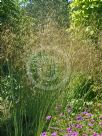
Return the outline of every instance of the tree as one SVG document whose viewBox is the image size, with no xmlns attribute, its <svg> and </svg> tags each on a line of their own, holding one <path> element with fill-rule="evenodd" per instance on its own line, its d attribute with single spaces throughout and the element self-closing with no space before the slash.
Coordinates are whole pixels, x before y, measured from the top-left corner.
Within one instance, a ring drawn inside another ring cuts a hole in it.
<svg viewBox="0 0 102 136">
<path fill-rule="evenodd" d="M 74 1 L 70 4 L 71 12 L 71 26 L 72 28 L 76 28 L 81 26 L 85 27 L 85 30 L 88 35 L 92 37 L 92 39 L 97 39 L 98 32 L 99 33 L 100 33 L 102 29 L 102 0 L 72 0 Z"/>
<path fill-rule="evenodd" d="M 14 26 L 15 24 L 16 23 L 17 23 L 20 13 L 20 9 L 19 2 L 18 0 L 8 0 L 10 1 L 6 0 L 2 0 L 0 3 L 0 11 L 1 17 L 0 15 L 0 20 L 1 30 L 5 25 L 6 27 L 10 26 Z"/>
<path fill-rule="evenodd" d="M 92 22 L 90 21 L 97 21 L 97 23 L 96 23 L 98 28 L 100 28 L 102 24 L 102 0 L 80 0 L 82 1 L 78 0 L 74 0 L 70 5 L 72 13 L 71 16 L 72 14 L 71 18 L 72 16 L 72 20 L 75 26 L 77 26 L 81 24 L 84 24 L 86 26 L 90 24 L 91 26 L 92 24 Z M 92 19 L 93 19 L 95 20 L 91 20 Z"/>
<path fill-rule="evenodd" d="M 34 17 L 37 23 L 35 24 L 40 24 L 38 23 L 42 24 L 44 22 L 45 24 L 45 19 L 46 21 L 49 17 L 50 18 L 58 23 L 62 26 L 67 26 L 68 22 L 68 17 L 67 6 L 68 4 L 66 0 L 32 0 L 28 5 L 27 3 L 26 9 L 29 15 L 33 17 L 33 19 Z"/>
<path fill-rule="evenodd" d="M 22 57 L 21 55 L 25 52 L 25 48 L 28 49 L 28 45 L 30 49 L 30 44 L 29 44 L 31 40 L 33 33 L 32 25 L 34 22 L 31 17 L 27 16 L 26 12 L 24 11 L 26 10 L 21 7 L 20 8 L 20 4 L 19 0 L 2 0 L 2 2 L 0 2 L 0 14 L 1 12 L 0 20 L 0 24 L 1 26 L 0 31 L 0 35 L 1 55 L 1 60 L 2 64 L 0 68 L 2 76 L 3 74 L 8 74 L 8 68 L 9 66 L 9 71 L 12 63 L 12 67 L 16 67 L 16 66 L 21 63 L 19 62 L 23 59 L 20 58 Z"/>
</svg>

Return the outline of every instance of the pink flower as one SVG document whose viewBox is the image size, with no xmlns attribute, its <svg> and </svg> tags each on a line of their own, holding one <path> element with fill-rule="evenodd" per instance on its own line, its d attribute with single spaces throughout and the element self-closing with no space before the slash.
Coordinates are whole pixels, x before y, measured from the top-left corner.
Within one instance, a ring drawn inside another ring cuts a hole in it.
<svg viewBox="0 0 102 136">
<path fill-rule="evenodd" d="M 73 136 L 78 136 L 78 132 L 74 132 L 70 135 Z"/>
<path fill-rule="evenodd" d="M 46 132 L 42 132 L 41 136 L 47 136 Z"/>
<path fill-rule="evenodd" d="M 92 118 L 91 122 L 95 122 L 94 118 L 93 120 Z"/>
<path fill-rule="evenodd" d="M 53 136 L 57 136 L 57 134 L 58 133 L 54 132 L 50 135 Z"/>
<path fill-rule="evenodd" d="M 78 120 L 83 120 L 83 118 L 79 115 L 75 118 Z"/>
<path fill-rule="evenodd" d="M 93 126 L 93 124 L 91 123 L 87 124 L 90 126 Z"/>
<path fill-rule="evenodd" d="M 89 112 L 85 111 L 84 110 L 83 114 L 87 114 Z"/>
<path fill-rule="evenodd" d="M 94 132 L 92 136 L 100 136 L 98 134 Z"/>
<path fill-rule="evenodd" d="M 99 122 L 100 125 L 102 125 L 102 122 Z"/>
<path fill-rule="evenodd" d="M 72 128 L 70 127 L 68 128 L 67 129 L 68 134 L 69 133 L 72 132 Z"/>
<path fill-rule="evenodd" d="M 86 112 L 83 112 L 84 115 L 88 117 L 92 117 L 93 115 L 92 114 L 85 111 Z"/>
<path fill-rule="evenodd" d="M 50 120 L 52 117 L 53 116 L 48 116 L 47 115 L 46 120 Z"/>
<path fill-rule="evenodd" d="M 82 125 L 80 124 L 76 124 L 76 128 L 82 128 Z"/>
</svg>

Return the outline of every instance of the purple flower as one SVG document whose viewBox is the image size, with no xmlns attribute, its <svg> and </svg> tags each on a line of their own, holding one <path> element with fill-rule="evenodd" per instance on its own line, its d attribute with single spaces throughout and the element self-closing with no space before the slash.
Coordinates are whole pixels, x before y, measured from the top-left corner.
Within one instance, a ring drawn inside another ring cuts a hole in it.
<svg viewBox="0 0 102 136">
<path fill-rule="evenodd" d="M 82 128 L 82 125 L 80 124 L 76 124 L 76 128 Z"/>
<path fill-rule="evenodd" d="M 84 115 L 89 113 L 86 111 L 83 112 Z"/>
<path fill-rule="evenodd" d="M 100 125 L 102 125 L 102 122 L 99 122 Z"/>
<path fill-rule="evenodd" d="M 93 120 L 92 118 L 91 122 L 95 122 L 94 118 Z"/>
<path fill-rule="evenodd" d="M 79 115 L 75 118 L 78 120 L 83 120 L 83 118 Z"/>
<path fill-rule="evenodd" d="M 67 129 L 68 134 L 69 133 L 72 132 L 72 128 L 70 127 L 68 128 Z"/>
<path fill-rule="evenodd" d="M 73 136 L 78 136 L 78 132 L 74 132 L 70 135 Z"/>
<path fill-rule="evenodd" d="M 86 114 L 89 116 L 87 117 L 91 117 L 94 116 L 90 113 Z"/>
<path fill-rule="evenodd" d="M 91 123 L 87 124 L 90 126 L 93 126 L 93 124 Z"/>
<path fill-rule="evenodd" d="M 46 132 L 42 132 L 41 136 L 47 136 Z"/>
<path fill-rule="evenodd" d="M 92 114 L 85 111 L 86 112 L 83 112 L 84 115 L 89 118 L 93 116 Z"/>
<path fill-rule="evenodd" d="M 50 120 L 52 117 L 53 116 L 48 116 L 47 115 L 46 120 Z"/>
<path fill-rule="evenodd" d="M 94 132 L 92 136 L 98 136 L 98 134 Z"/>
<path fill-rule="evenodd" d="M 53 136 L 57 136 L 57 134 L 58 133 L 54 132 L 50 135 Z"/>
</svg>

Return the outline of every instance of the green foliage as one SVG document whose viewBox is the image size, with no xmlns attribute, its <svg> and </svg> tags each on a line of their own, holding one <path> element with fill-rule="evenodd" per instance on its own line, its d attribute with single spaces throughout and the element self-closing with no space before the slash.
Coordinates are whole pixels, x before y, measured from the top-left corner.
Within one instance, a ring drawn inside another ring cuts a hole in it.
<svg viewBox="0 0 102 136">
<path fill-rule="evenodd" d="M 101 134 L 102 131 L 101 130 L 102 125 L 101 122 L 101 113 L 97 108 L 97 111 L 93 113 L 94 112 L 90 111 L 90 107 L 88 110 L 84 110 L 80 112 L 76 113 L 71 112 L 73 111 L 68 112 L 68 107 L 66 111 L 66 112 L 63 113 L 63 110 L 61 114 L 57 114 L 53 116 L 48 130 L 47 133 L 48 136 L 52 135 L 51 134 L 51 133 L 56 132 L 58 136 L 69 135 L 73 134 L 74 136 L 74 134 L 81 135 L 86 135 Z"/>
<path fill-rule="evenodd" d="M 18 135 L 27 136 L 31 136 L 36 135 L 34 136 L 39 136 L 43 130 L 47 129 L 48 125 L 48 124 L 46 121 L 46 116 L 50 115 L 53 111 L 55 104 L 59 96 L 56 94 L 60 93 L 60 88 L 59 90 L 55 89 L 57 90 L 51 89 L 53 90 L 48 90 L 40 88 L 39 89 L 34 86 L 35 85 L 28 84 L 29 81 L 26 79 L 29 78 L 25 76 L 25 71 L 24 71 L 21 73 L 17 72 L 17 69 L 15 74 L 12 70 L 11 73 L 9 76 L 7 76 L 1 80 L 1 89 L 2 107 L 4 102 L 5 106 L 7 102 L 8 105 L 12 105 L 9 108 L 9 110 L 5 109 L 8 107 L 6 106 L 2 108 L 8 113 L 5 118 L 5 114 L 4 113 L 1 109 L 1 115 L 2 113 L 1 119 L 2 121 L 0 122 L 2 127 L 1 133 L 2 131 L 2 134 L 5 128 L 5 136 L 11 135 L 12 136 L 20 136 Z M 32 73 L 36 72 L 35 70 L 36 62 L 32 62 L 35 63 L 30 67 L 34 67 Z M 50 69 L 46 69 L 46 71 L 44 74 L 49 70 Z M 50 71 L 49 73 L 50 73 L 54 71 Z M 36 80 L 34 76 L 34 80 Z M 46 78 L 46 75 L 42 75 L 45 76 Z M 39 68 L 37 67 L 36 67 L 37 69 Z M 40 56 L 35 56 L 38 57 Z M 50 88 L 50 83 L 49 86 Z"/>
<path fill-rule="evenodd" d="M 75 0 L 71 3 L 70 7 L 71 5 L 72 15 L 72 22 L 73 22 L 75 26 L 83 25 L 87 26 L 91 25 L 92 27 L 92 21 L 95 21 L 97 26 L 94 26 L 99 29 L 101 26 L 102 28 L 101 24 L 102 26 L 101 22 L 102 24 L 102 11 L 101 13 L 102 5 L 102 1 L 100 0 L 85 0 L 87 1 L 83 0 L 81 1 L 77 0 Z"/>
<path fill-rule="evenodd" d="M 54 113 L 54 108 L 58 102 L 57 111 L 59 115 L 61 113 L 60 106 L 61 104 L 62 113 L 66 113 L 64 117 L 57 115 L 56 117 L 52 118 L 52 125 L 60 126 L 61 129 L 66 129 L 65 127 L 69 121 L 78 123 L 73 118 L 75 114 L 87 108 L 92 107 L 94 112 L 95 107 L 100 108 L 101 99 L 102 97 L 101 72 L 101 51 L 97 52 L 96 48 L 89 49 L 85 38 L 85 40 L 79 38 L 82 33 L 79 35 L 72 35 L 69 33 L 67 34 L 65 29 L 69 23 L 68 20 L 68 13 L 67 9 L 68 3 L 62 0 L 32 0 L 31 3 L 26 0 L 2 0 L 0 3 L 0 11 L 1 15 L 0 20 L 0 31 L 1 58 L 2 64 L 0 68 L 1 72 L 1 79 L 0 102 L 0 135 L 5 136 L 40 136 L 42 131 L 46 131 L 50 123 L 51 122 L 46 120 L 46 116 L 56 114 L 56 110 Z M 91 35 L 94 41 L 98 36 L 93 36 L 102 30 L 102 15 L 101 11 L 102 5 L 102 0 L 75 0 L 70 3 L 72 21 L 71 19 L 71 25 L 74 29 L 80 27 L 81 25 L 85 27 L 86 34 Z M 59 46 L 55 48 L 54 55 L 58 49 L 59 53 L 60 53 L 60 48 L 65 48 L 66 52 L 69 53 L 67 57 L 64 51 L 63 54 L 57 54 L 54 57 L 52 52 L 37 52 L 33 55 L 33 59 L 30 64 L 30 77 L 27 67 L 27 61 L 29 60 L 29 56 L 38 49 L 38 51 L 40 46 L 46 48 L 46 47 Z M 64 73 L 63 70 L 64 68 L 69 68 L 71 62 L 73 71 L 69 87 L 67 82 L 65 80 L 66 88 L 64 88 L 60 81 L 62 77 L 66 80 L 67 75 L 68 76 L 67 72 L 72 72 L 68 69 Z M 54 58 L 58 57 L 58 63 L 49 64 L 49 57 L 50 55 Z M 36 86 L 30 79 L 31 75 L 35 82 L 36 80 Z M 64 59 L 60 59 L 60 55 L 65 56 Z M 70 109 L 72 113 L 70 117 L 66 115 L 70 114 Z M 39 85 L 44 85 L 44 88 L 40 88 Z M 55 89 L 54 86 L 60 87 Z M 43 66 L 43 60 L 45 61 Z M 68 65 L 66 61 L 69 61 Z M 95 106 L 93 105 L 95 100 Z M 97 118 L 95 122 L 98 122 Z M 95 131 L 97 128 L 95 125 Z M 26 3 L 22 8 L 23 4 Z M 100 42 L 101 45 L 101 39 Z"/>
<path fill-rule="evenodd" d="M 68 23 L 68 14 L 69 14 L 67 10 L 67 5 L 68 5 L 66 1 L 67 0 L 62 1 L 64 0 L 53 0 L 55 1 L 49 0 L 32 0 L 32 3 L 28 4 L 27 3 L 26 9 L 29 15 L 33 17 L 36 21 L 36 25 L 40 25 L 38 24 L 44 25 L 45 22 L 50 19 L 57 22 L 60 26 L 62 26 L 67 27 Z"/>
<path fill-rule="evenodd" d="M 71 26 L 72 28 L 76 28 L 82 26 L 80 27 L 85 27 L 85 31 L 86 35 L 90 36 L 93 40 L 93 41 L 97 43 L 97 36 L 102 29 L 102 11 L 101 13 L 102 7 L 102 0 L 80 0 L 82 1 L 78 0 L 74 0 L 70 5 L 71 11 Z"/>
<path fill-rule="evenodd" d="M 20 13 L 20 9 L 18 0 L 8 0 L 10 1 L 6 0 L 2 0 L 0 3 L 0 14 L 1 18 L 0 16 L 0 21 L 1 29 L 5 24 L 7 28 L 8 25 L 14 26 L 16 22 L 17 24 L 18 22 L 19 15 Z"/>
<path fill-rule="evenodd" d="M 96 95 L 92 88 L 92 86 L 94 83 L 94 82 L 91 77 L 88 77 L 84 75 L 76 75 L 72 80 L 70 84 L 70 90 L 73 98 L 76 99 L 83 99 L 85 101 L 89 101 L 93 99 L 94 99 L 97 94 Z"/>
</svg>

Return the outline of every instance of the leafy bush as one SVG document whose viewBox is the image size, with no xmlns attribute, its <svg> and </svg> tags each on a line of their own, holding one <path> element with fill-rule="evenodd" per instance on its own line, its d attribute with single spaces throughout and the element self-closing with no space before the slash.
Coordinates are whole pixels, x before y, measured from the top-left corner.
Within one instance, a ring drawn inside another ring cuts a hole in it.
<svg viewBox="0 0 102 136">
<path fill-rule="evenodd" d="M 88 0 L 87 1 L 83 0 L 79 1 L 80 0 L 73 0 L 73 2 L 71 2 L 70 6 L 71 10 L 70 15 L 71 13 L 71 30 L 73 29 L 77 29 L 74 31 L 81 31 L 83 28 L 83 34 L 87 39 L 91 39 L 91 41 L 96 45 L 94 46 L 99 46 L 98 43 L 99 39 L 98 36 L 99 36 L 102 29 L 102 13 L 101 11 L 102 7 L 102 3 L 101 5 L 102 1 L 100 0 L 90 0 L 92 1 Z"/>
<path fill-rule="evenodd" d="M 89 100 L 93 100 L 93 99 L 96 95 L 94 91 L 92 90 L 92 86 L 94 83 L 93 79 L 90 77 L 89 77 L 82 75 L 75 75 L 75 78 L 72 79 L 72 81 L 70 85 L 70 90 L 72 94 L 73 92 L 73 98 L 76 99 L 74 98 L 79 99 L 83 99 L 85 102 L 85 100 L 88 101 Z"/>
</svg>

